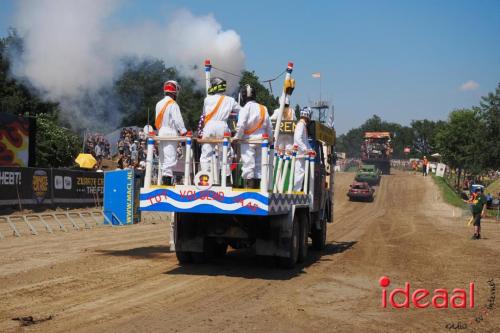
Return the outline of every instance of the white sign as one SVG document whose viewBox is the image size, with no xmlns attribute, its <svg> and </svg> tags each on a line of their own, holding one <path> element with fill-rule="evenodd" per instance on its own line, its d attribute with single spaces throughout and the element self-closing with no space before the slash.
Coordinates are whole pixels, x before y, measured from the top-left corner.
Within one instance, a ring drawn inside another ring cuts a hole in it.
<svg viewBox="0 0 500 333">
<path fill-rule="evenodd" d="M 446 165 L 443 163 L 438 163 L 437 165 L 436 172 L 436 176 L 443 177 L 444 177 L 444 174 L 446 169 Z"/>
</svg>

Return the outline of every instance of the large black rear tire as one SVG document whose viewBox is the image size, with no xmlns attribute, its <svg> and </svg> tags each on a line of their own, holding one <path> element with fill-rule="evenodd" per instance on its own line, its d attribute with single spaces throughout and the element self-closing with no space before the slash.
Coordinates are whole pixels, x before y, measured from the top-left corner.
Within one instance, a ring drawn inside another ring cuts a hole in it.
<svg viewBox="0 0 500 333">
<path fill-rule="evenodd" d="M 298 212 L 299 218 L 300 231 L 299 240 L 299 249 L 298 262 L 303 262 L 307 259 L 308 253 L 308 246 L 309 228 L 308 213 L 302 210 Z"/>
<path fill-rule="evenodd" d="M 299 219 L 297 214 L 295 214 L 292 227 L 292 233 L 291 237 L 289 241 L 289 257 L 278 257 L 278 264 L 280 267 L 290 269 L 294 267 L 298 260 L 300 244 L 299 245 L 300 233 L 300 226 Z"/>
<path fill-rule="evenodd" d="M 225 243 L 219 244 L 220 243 L 215 243 L 213 246 L 213 256 L 216 258 L 220 258 L 225 256 L 227 252 L 228 246 L 229 245 Z"/>
<path fill-rule="evenodd" d="M 327 229 L 326 218 L 322 218 L 321 220 L 320 218 L 320 230 L 319 228 L 318 230 L 316 226 L 313 227 L 311 235 L 312 241 L 312 245 L 313 249 L 319 251 L 323 250 L 326 246 L 326 231 Z"/>
<path fill-rule="evenodd" d="M 185 264 L 193 262 L 193 259 L 191 255 L 191 252 L 182 252 L 178 251 L 180 252 L 176 252 L 176 256 L 179 263 L 180 264 Z"/>
</svg>

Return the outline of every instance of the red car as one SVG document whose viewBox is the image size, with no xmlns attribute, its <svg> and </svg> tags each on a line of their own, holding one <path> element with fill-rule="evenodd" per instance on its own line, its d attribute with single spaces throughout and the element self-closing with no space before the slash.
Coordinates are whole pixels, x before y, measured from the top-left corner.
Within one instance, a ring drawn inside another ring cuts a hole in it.
<svg viewBox="0 0 500 333">
<path fill-rule="evenodd" d="M 350 201 L 356 200 L 357 201 L 368 201 L 372 202 L 374 199 L 374 192 L 375 190 L 366 182 L 353 182 L 350 186 L 350 188 L 347 194 L 347 197 L 348 195 Z"/>
</svg>

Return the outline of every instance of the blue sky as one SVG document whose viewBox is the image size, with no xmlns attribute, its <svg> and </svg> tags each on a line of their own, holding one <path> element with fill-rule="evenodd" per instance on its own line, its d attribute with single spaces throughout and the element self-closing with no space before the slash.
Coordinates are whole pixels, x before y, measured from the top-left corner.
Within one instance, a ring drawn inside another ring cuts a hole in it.
<svg viewBox="0 0 500 333">
<path fill-rule="evenodd" d="M 291 102 L 304 105 L 319 97 L 319 80 L 311 78 L 311 73 L 319 71 L 322 75 L 322 95 L 335 104 L 336 125 L 338 132 L 343 133 L 353 127 L 357 127 L 374 113 L 386 120 L 408 124 L 413 119 L 445 119 L 448 113 L 455 108 L 477 105 L 481 96 L 493 90 L 500 81 L 500 1 L 489 0 L 393 1 L 255 1 L 251 2 L 229 1 L 134 1 L 127 0 L 112 19 L 126 24 L 148 20 L 159 21 L 168 19 L 168 12 L 185 7 L 198 16 L 212 13 L 223 29 L 233 29 L 241 36 L 247 69 L 254 70 L 261 79 L 271 78 L 283 70 L 288 60 L 295 62 L 294 75 L 297 81 L 297 87 Z M 12 0 L 2 0 L 0 4 L 0 34 L 4 35 L 12 20 L 15 4 Z M 464 90 L 460 87 L 469 81 Z M 223 68 L 224 64 L 215 64 Z"/>
</svg>

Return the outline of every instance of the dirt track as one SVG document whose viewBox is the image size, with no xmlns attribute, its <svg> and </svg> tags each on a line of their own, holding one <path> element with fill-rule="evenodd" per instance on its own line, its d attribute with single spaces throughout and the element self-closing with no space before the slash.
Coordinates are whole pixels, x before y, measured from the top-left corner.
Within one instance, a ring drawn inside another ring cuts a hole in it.
<svg viewBox="0 0 500 333">
<path fill-rule="evenodd" d="M 336 176 L 335 221 L 329 225 L 327 250 L 320 254 L 313 253 L 305 264 L 290 272 L 267 266 L 245 251 L 233 251 L 224 259 L 208 265 L 179 267 L 174 254 L 168 252 L 168 225 L 163 223 L 119 228 L 98 228 L 94 230 L 0 239 L 0 332 L 42 331 L 47 332 L 73 332 L 238 331 L 271 331 L 294 332 L 304 331 L 373 332 L 446 332 L 447 323 L 468 323 L 468 331 L 485 332 L 500 332 L 500 223 L 483 222 L 483 234 L 487 239 L 476 241 L 469 240 L 471 230 L 465 226 L 465 218 L 452 218 L 452 209 L 441 202 L 431 179 L 400 173 L 383 178 L 374 203 L 358 203 L 346 201 L 345 191 L 354 174 L 347 173 Z M 377 280 L 385 274 L 392 280 L 390 288 L 403 287 L 406 280 L 411 283 L 411 289 L 466 288 L 472 280 L 476 285 L 475 309 L 381 309 L 381 290 Z M 497 305 L 478 323 L 471 323 L 485 307 L 490 291 L 487 281 L 493 278 L 497 285 Z M 30 315 L 39 318 L 54 315 L 53 319 L 24 328 L 10 318 Z"/>
</svg>

